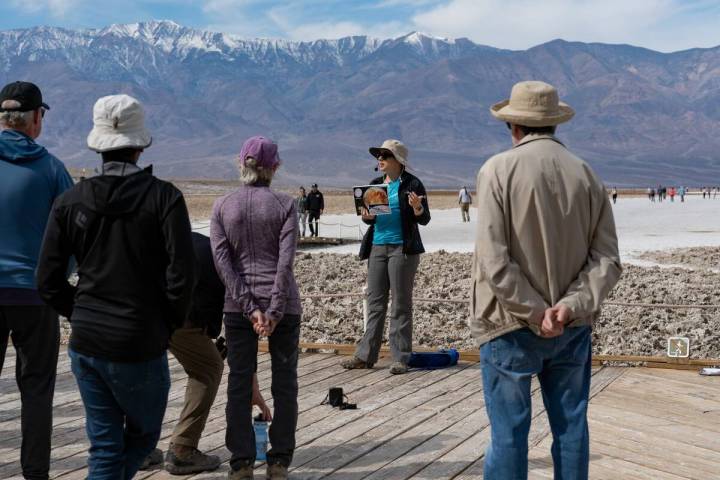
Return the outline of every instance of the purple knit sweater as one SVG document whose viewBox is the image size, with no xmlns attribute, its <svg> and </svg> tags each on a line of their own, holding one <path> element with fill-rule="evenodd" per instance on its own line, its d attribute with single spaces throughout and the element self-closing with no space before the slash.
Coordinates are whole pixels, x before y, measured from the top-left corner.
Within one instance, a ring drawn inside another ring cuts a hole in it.
<svg viewBox="0 0 720 480">
<path fill-rule="evenodd" d="M 210 238 L 217 270 L 226 287 L 224 311 L 251 314 L 255 309 L 259 309 L 272 319 L 279 320 L 286 314 L 300 315 L 302 311 L 298 289 L 294 276 L 293 269 L 298 233 L 298 227 L 295 202 L 290 196 L 272 191 L 268 186 L 241 186 L 238 190 L 219 199 L 214 204 L 210 227 Z"/>
</svg>

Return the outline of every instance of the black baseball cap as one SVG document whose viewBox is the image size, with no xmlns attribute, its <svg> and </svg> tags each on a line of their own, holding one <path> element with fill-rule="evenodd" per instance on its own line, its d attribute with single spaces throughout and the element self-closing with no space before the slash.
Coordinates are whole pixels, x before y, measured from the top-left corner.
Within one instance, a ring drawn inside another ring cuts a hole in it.
<svg viewBox="0 0 720 480">
<path fill-rule="evenodd" d="M 48 110 L 51 108 L 43 101 L 41 91 L 35 84 L 29 82 L 17 81 L 5 86 L 0 93 L 0 111 L 16 111 L 23 112 L 32 111 L 42 107 Z M 2 104 L 7 100 L 13 100 L 18 102 L 21 106 L 14 108 L 2 108 Z"/>
</svg>

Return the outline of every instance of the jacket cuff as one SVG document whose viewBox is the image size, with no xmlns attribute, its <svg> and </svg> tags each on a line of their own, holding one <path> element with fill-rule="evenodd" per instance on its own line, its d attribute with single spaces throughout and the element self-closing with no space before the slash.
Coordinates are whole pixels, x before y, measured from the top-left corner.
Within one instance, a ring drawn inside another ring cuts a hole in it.
<svg viewBox="0 0 720 480">
<path fill-rule="evenodd" d="M 284 315 L 283 312 L 279 311 L 278 310 L 269 308 L 265 313 L 265 315 L 273 321 L 278 322 L 282 319 Z"/>
<path fill-rule="evenodd" d="M 561 304 L 567 307 L 571 311 L 570 319 L 569 323 L 578 318 L 579 305 L 577 303 L 574 299 L 570 297 L 566 297 L 558 301 L 557 304 L 559 305 Z"/>
</svg>

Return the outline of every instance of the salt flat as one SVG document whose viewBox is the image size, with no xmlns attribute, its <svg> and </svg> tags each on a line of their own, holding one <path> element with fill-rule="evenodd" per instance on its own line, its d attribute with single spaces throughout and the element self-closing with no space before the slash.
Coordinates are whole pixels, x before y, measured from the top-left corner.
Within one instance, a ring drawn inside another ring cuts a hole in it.
<svg viewBox="0 0 720 480">
<path fill-rule="evenodd" d="M 633 258 L 638 254 L 646 251 L 701 246 L 720 246 L 720 198 L 707 200 L 695 195 L 686 197 L 684 204 L 678 200 L 651 203 L 647 198 L 620 198 L 613 207 L 622 259 L 634 263 L 646 263 Z M 472 252 L 477 210 L 471 209 L 472 222 L 462 223 L 459 209 L 433 210 L 430 225 L 420 228 L 426 251 Z M 358 238 L 367 228 L 356 215 L 351 214 L 323 215 L 320 232 L 322 236 L 352 238 Z M 312 250 L 336 253 L 358 253 L 358 244 L 348 244 L 340 246 Z M 208 222 L 197 222 L 192 226 L 198 231 L 208 234 Z"/>
</svg>

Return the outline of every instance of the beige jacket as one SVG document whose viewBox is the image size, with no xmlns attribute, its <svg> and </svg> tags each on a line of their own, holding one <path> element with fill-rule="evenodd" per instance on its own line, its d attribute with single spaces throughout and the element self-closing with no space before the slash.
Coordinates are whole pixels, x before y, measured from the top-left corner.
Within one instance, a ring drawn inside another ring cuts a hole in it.
<svg viewBox="0 0 720 480">
<path fill-rule="evenodd" d="M 514 330 L 529 327 L 538 334 L 538 326 L 528 321 L 539 317 L 546 309 L 558 303 L 566 304 L 572 312 L 571 326 L 590 325 L 599 313 L 602 302 L 619 279 L 622 270 L 612 209 L 604 187 L 589 165 L 571 153 L 552 135 L 528 135 L 514 148 L 490 158 L 481 169 L 477 178 L 478 225 L 473 263 L 470 328 L 479 345 Z"/>
</svg>

